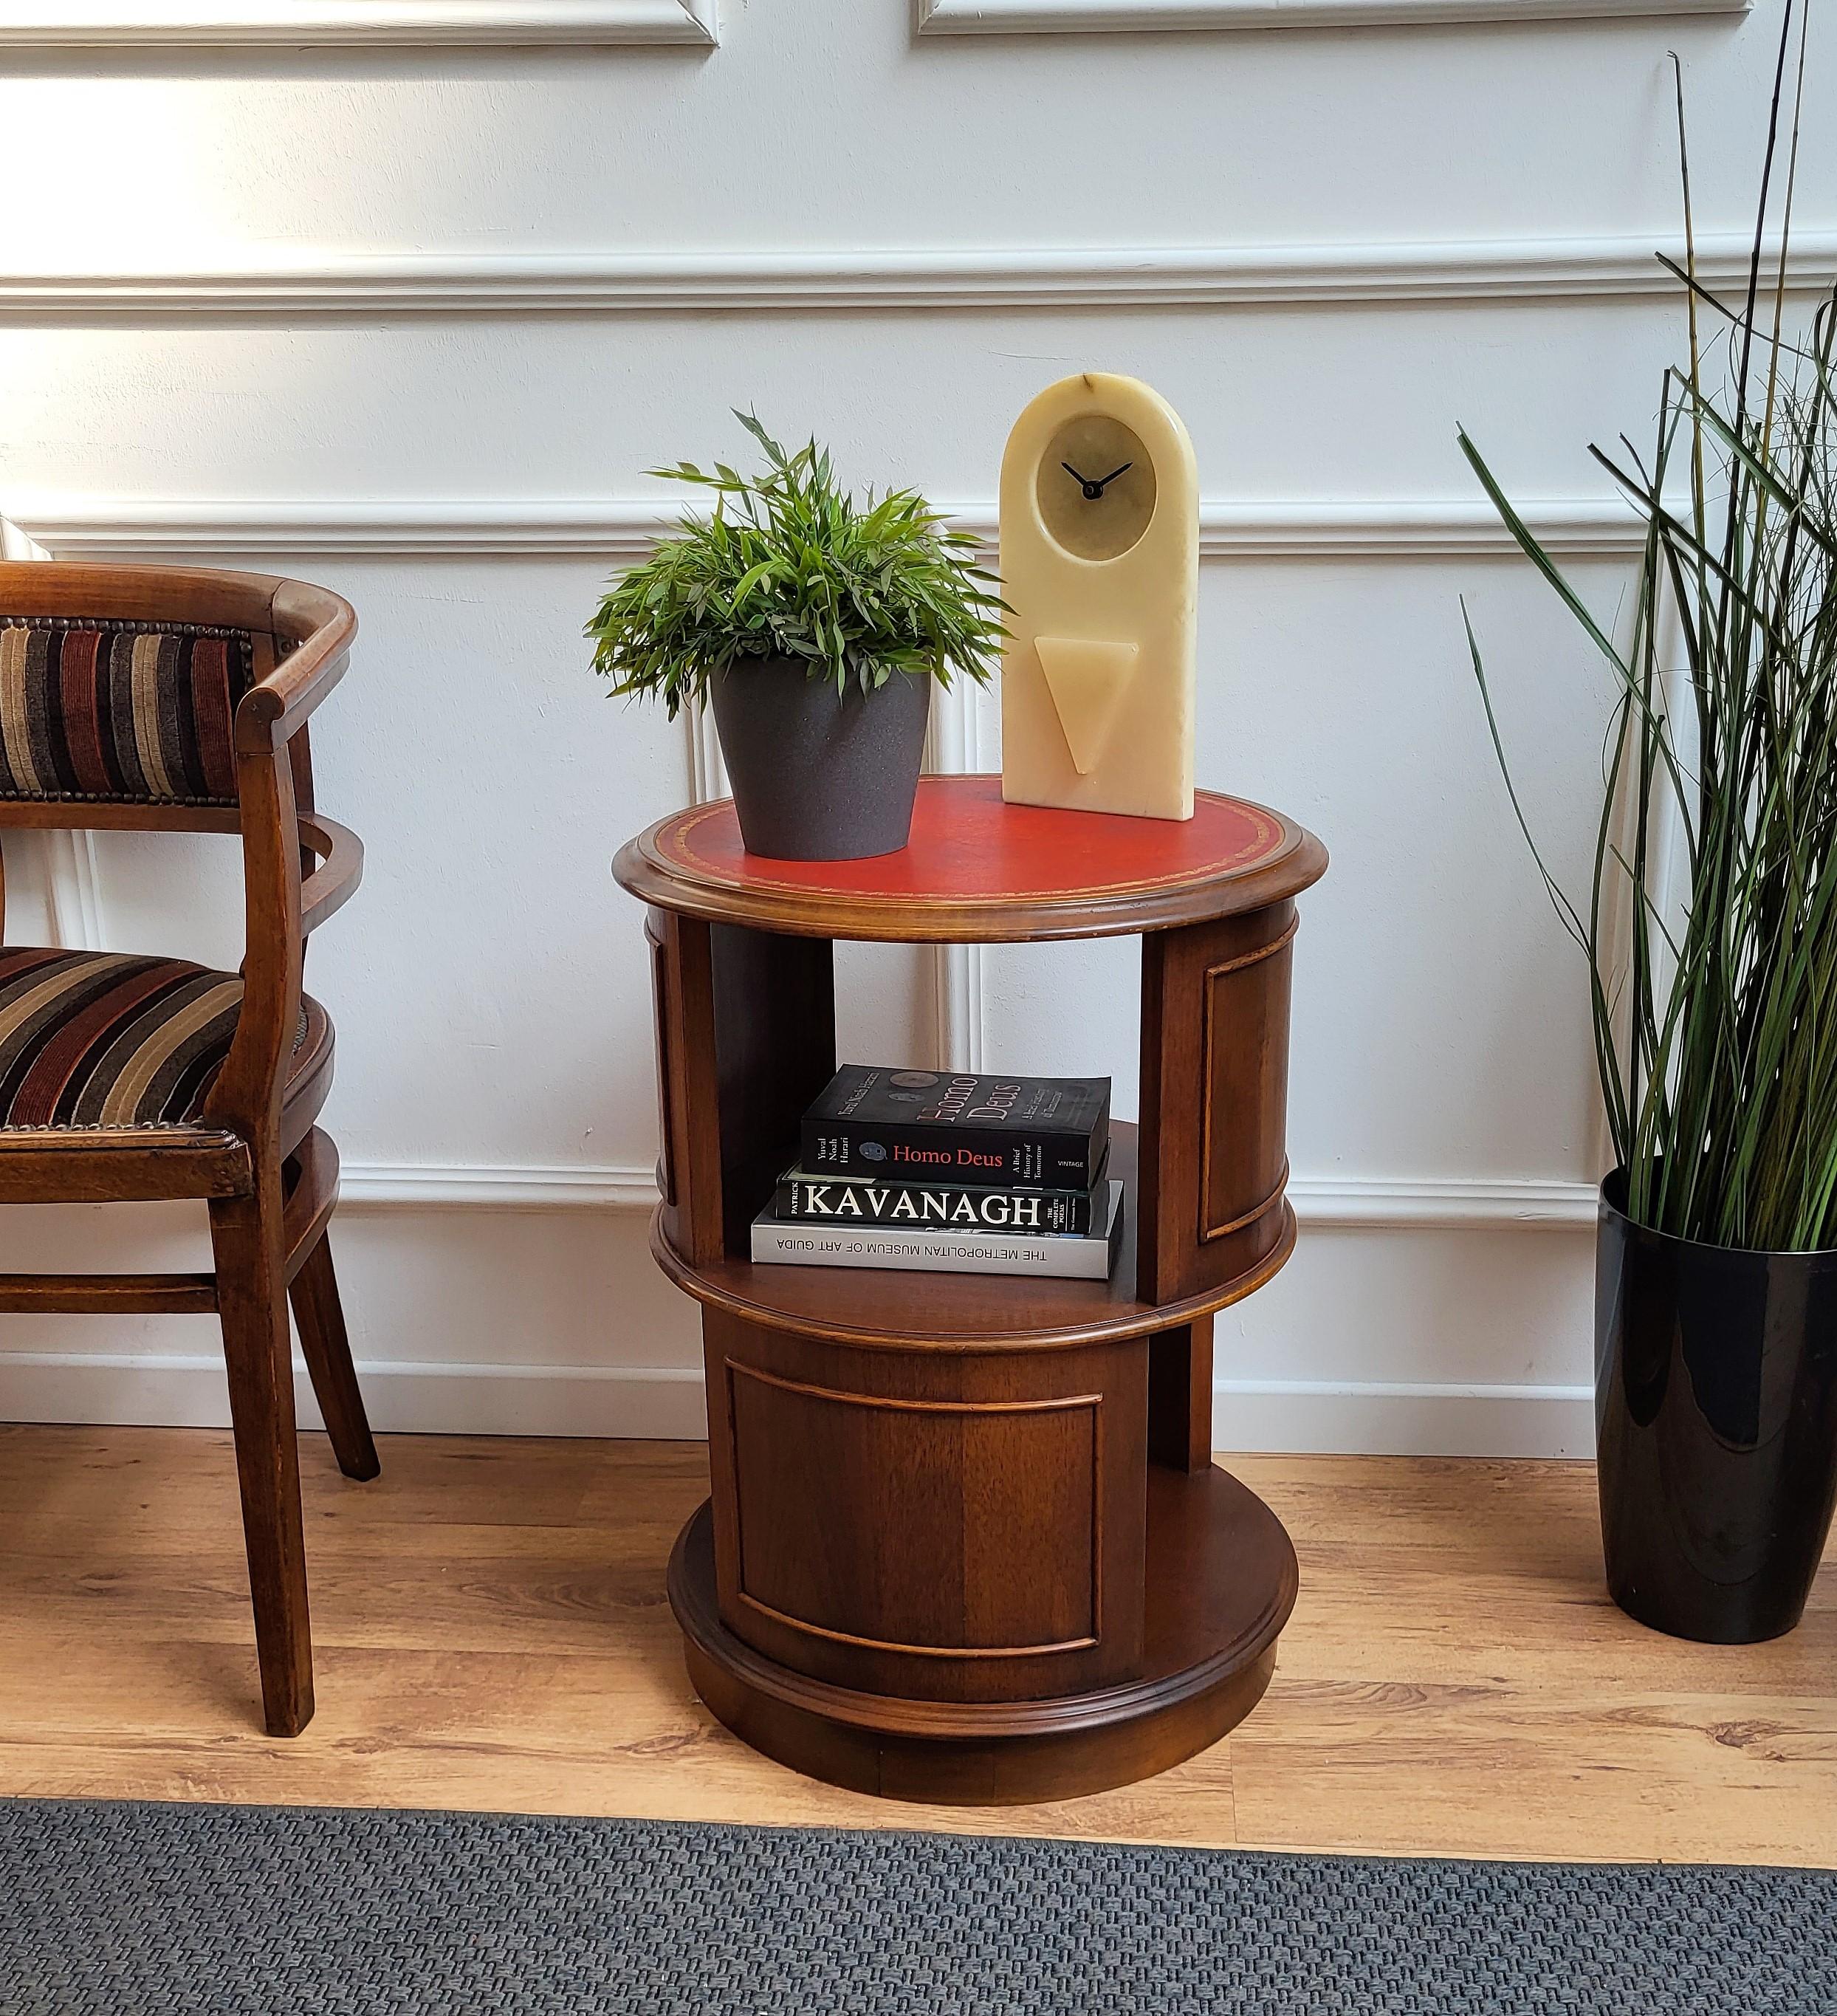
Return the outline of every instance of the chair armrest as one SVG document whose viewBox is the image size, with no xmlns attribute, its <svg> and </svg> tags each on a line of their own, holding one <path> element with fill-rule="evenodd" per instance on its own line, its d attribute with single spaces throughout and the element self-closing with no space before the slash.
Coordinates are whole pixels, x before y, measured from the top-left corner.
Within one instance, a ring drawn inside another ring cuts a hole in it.
<svg viewBox="0 0 1837 2016">
<path fill-rule="evenodd" d="M 282 745 L 342 678 L 357 625 L 354 613 L 343 599 L 304 584 L 286 582 L 276 592 L 272 607 L 276 638 L 298 637 L 298 645 L 244 696 L 235 712 L 235 745 L 239 754 L 258 754 Z"/>
<path fill-rule="evenodd" d="M 319 862 L 300 884 L 300 923 L 303 938 L 341 907 L 358 887 L 361 878 L 364 851 L 361 840 L 350 829 L 316 814 L 300 815 L 298 826 L 300 844 L 319 857 Z"/>
</svg>

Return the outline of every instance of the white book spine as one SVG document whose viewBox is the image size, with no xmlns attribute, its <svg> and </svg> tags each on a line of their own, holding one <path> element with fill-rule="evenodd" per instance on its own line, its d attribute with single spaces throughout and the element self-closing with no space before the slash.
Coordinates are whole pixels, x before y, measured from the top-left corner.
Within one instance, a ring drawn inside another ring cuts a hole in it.
<svg viewBox="0 0 1837 2016">
<path fill-rule="evenodd" d="M 1102 1280 L 1108 1278 L 1113 1267 L 1121 1201 L 1113 1195 L 1109 1214 L 1110 1236 L 1034 1237 L 932 1229 L 918 1231 L 878 1227 L 839 1229 L 761 1216 L 751 1228 L 751 1255 L 755 1262 L 905 1270 L 1019 1275 Z"/>
</svg>

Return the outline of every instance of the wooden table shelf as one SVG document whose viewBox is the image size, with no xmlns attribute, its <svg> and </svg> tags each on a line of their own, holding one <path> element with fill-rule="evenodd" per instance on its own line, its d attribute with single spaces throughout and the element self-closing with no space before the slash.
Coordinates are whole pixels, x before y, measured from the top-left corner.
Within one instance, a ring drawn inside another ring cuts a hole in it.
<svg viewBox="0 0 1837 2016">
<path fill-rule="evenodd" d="M 1114 1121 L 1108 1174 L 1124 1182 L 1125 1223 L 1116 1267 L 1106 1281 L 937 1273 L 904 1276 L 909 1291 L 890 1293 L 887 1273 L 878 1270 L 768 1264 L 724 1255 L 698 1267 L 676 1250 L 660 1223 L 652 1247 L 662 1270 L 694 1299 L 750 1322 L 875 1348 L 1004 1350 L 1052 1348 L 1141 1335 L 1207 1316 L 1251 1292 L 1279 1269 L 1294 1244 L 1293 1215 L 1285 1209 L 1276 1245 L 1242 1275 L 1185 1300 L 1163 1304 L 1142 1300 L 1137 1293 L 1138 1127 Z M 795 1142 L 782 1151 L 784 1167 L 796 1158 Z"/>
<path fill-rule="evenodd" d="M 662 822 L 620 851 L 615 872 L 649 906 L 663 1139 L 653 1251 L 665 1272 L 703 1305 L 713 1492 L 678 1543 L 669 1583 L 696 1687 L 717 1715 L 755 1747 L 818 1777 L 908 1799 L 996 1802 L 1062 1797 L 1130 1781 L 1192 1755 L 1248 1714 L 1266 1685 L 1296 1588 L 1293 1551 L 1274 1516 L 1210 1462 L 1212 1315 L 1274 1274 L 1294 1243 L 1283 1147 L 1293 900 L 1326 866 L 1318 841 L 1267 808 L 1202 792 L 1192 822 L 1138 820 L 1004 805 L 994 778 L 924 779 L 907 849 L 871 861 L 791 864 L 746 855 L 730 803 L 697 807 Z M 756 1265 L 749 1259 L 750 1224 L 794 1150 L 800 1114 L 836 1069 L 833 941 L 1019 941 L 1127 933 L 1143 943 L 1141 1124 L 1114 1127 L 1112 1168 L 1126 1183 L 1125 1244 L 1108 1283 Z"/>
</svg>

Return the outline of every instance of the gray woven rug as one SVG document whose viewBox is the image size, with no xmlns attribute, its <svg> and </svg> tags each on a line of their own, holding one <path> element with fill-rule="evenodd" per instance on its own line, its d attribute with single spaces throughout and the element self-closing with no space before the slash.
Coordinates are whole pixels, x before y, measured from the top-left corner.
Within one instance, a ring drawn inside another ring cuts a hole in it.
<svg viewBox="0 0 1837 2016">
<path fill-rule="evenodd" d="M 1837 1874 L 1816 1871 L 1490 1864 L 1204 1852 L 1066 1842 L 469 1815 L 0 1801 L 0 2008 L 9 2016 L 1163 2016 L 1275 2011 L 1315 2016 L 1822 2016 L 1837 2010 Z"/>
</svg>

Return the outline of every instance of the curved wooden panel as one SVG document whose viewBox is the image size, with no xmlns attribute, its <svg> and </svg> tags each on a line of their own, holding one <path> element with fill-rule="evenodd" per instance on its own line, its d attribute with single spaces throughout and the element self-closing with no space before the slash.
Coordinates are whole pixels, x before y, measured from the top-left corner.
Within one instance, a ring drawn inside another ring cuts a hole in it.
<svg viewBox="0 0 1837 2016">
<path fill-rule="evenodd" d="M 670 999 L 664 938 L 652 913 L 647 912 L 644 929 L 651 963 L 660 1145 L 656 1176 L 663 1206 L 673 1215 L 678 1200 L 675 1175 L 674 1060 L 671 1051 L 672 1031 L 679 1025 Z"/>
<path fill-rule="evenodd" d="M 1143 941 L 1141 1182 L 1139 1185 L 1138 1294 L 1168 1307 L 1227 1290 L 1241 1278 L 1267 1278 L 1292 1242 L 1292 1215 L 1284 1201 L 1289 972 L 1297 913 L 1286 900 L 1248 914 L 1147 935 Z"/>
<path fill-rule="evenodd" d="M 1292 916 L 1285 929 L 1270 943 L 1207 967 L 1204 977 L 1202 1132 L 1198 1233 L 1202 1243 L 1220 1239 L 1250 1225 L 1279 1205 L 1289 1170 L 1285 1151 L 1292 948 L 1298 920 Z"/>
<path fill-rule="evenodd" d="M 881 1796 L 969 1804 L 1008 1804 L 1073 1797 L 1161 1772 L 1217 1741 L 1249 1712 L 1267 1686 L 1297 1588 L 1296 1555 L 1275 1516 L 1233 1478 L 1213 1468 L 1190 1477 L 1152 1466 L 1146 1477 L 1146 1625 L 1129 1676 L 1115 1684 L 1076 1683 L 1027 1698 L 927 1699 L 838 1683 L 793 1669 L 735 1635 L 716 1602 L 715 1518 L 706 1504 L 681 1532 L 669 1568 L 670 1604 L 687 1639 L 690 1676 L 703 1701 L 742 1739 L 796 1770 Z"/>
<path fill-rule="evenodd" d="M 738 1596 L 742 1604 L 797 1632 L 868 1650 L 924 1658 L 1005 1659 L 1077 1651 L 1095 1644 L 1102 1629 L 1102 1394 L 990 1401 L 908 1399 L 850 1392 L 780 1377 L 728 1359 L 724 1367 L 739 1507 Z M 871 1517 L 857 1489 L 864 1478 L 875 1480 Z M 1005 1571 L 1017 1557 L 1028 1564 L 1024 1580 Z"/>
</svg>

